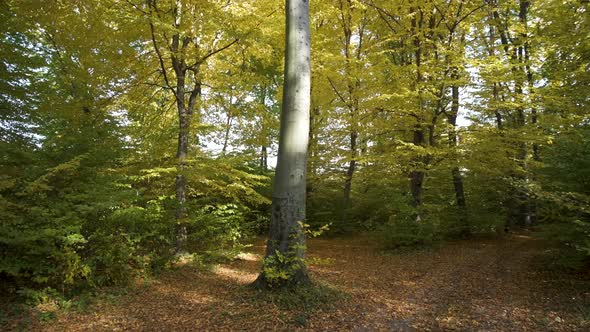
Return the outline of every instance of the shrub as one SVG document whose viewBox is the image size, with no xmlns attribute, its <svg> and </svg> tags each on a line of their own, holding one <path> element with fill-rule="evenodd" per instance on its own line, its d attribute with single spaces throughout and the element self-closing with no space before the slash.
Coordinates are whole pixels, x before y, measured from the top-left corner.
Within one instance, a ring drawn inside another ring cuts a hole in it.
<svg viewBox="0 0 590 332">
<path fill-rule="evenodd" d="M 542 225 L 539 229 L 538 236 L 547 241 L 548 247 L 545 258 L 545 264 L 548 268 L 578 270 L 586 266 L 590 261 L 590 222 L 585 222 L 580 220 L 576 220 L 571 222 L 556 222 Z"/>
<path fill-rule="evenodd" d="M 381 228 L 378 233 L 385 249 L 396 249 L 406 247 L 414 247 L 428 245 L 432 244 L 435 239 L 436 232 L 433 223 L 425 220 L 420 221 L 416 221 L 409 218 L 404 218 L 398 219 L 390 218 L 390 221 Z"/>
</svg>

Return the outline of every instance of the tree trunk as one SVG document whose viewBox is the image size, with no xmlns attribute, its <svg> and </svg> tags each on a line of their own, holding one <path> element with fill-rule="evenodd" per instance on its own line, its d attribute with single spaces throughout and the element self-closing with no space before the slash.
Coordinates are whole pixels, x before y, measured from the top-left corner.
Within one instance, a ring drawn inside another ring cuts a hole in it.
<svg viewBox="0 0 590 332">
<path fill-rule="evenodd" d="M 267 147 L 263 145 L 261 148 L 260 165 L 261 170 L 264 172 L 266 172 L 268 168 L 268 156 Z"/>
<path fill-rule="evenodd" d="M 456 202 L 461 216 L 459 216 L 463 229 L 460 230 L 461 235 L 469 235 L 470 231 L 469 223 L 466 206 L 466 202 L 464 190 L 463 178 L 458 166 L 454 166 L 451 172 L 455 192 Z M 456 149 L 458 144 L 457 133 L 456 129 L 457 125 L 456 123 L 459 110 L 459 86 L 453 85 L 451 88 L 452 100 L 451 111 L 449 115 L 449 121 L 452 126 L 451 131 L 449 135 L 449 139 L 452 149 Z M 456 73 L 453 78 L 458 79 Z"/>
<path fill-rule="evenodd" d="M 524 90 L 523 92 L 524 81 L 521 77 L 520 66 L 517 62 L 524 62 L 523 46 L 516 47 L 513 42 L 511 51 L 511 39 L 508 38 L 507 27 L 502 24 L 500 14 L 497 7 L 497 3 L 492 3 L 492 17 L 499 32 L 501 45 L 503 46 L 504 54 L 509 60 L 511 64 L 511 71 L 514 76 L 514 96 L 513 101 L 517 103 L 515 120 L 514 124 L 516 128 L 522 128 L 526 125 L 526 121 L 523 103 L 524 97 Z M 530 223 L 529 195 L 520 183 L 517 183 L 511 190 L 511 195 L 506 202 L 507 213 L 505 227 L 505 231 L 509 231 L 514 224 L 527 225 Z M 526 160 L 528 153 L 527 143 L 515 142 L 517 152 L 514 157 L 518 167 L 525 170 L 525 174 L 520 173 L 515 169 L 511 176 L 513 180 L 517 182 L 526 182 L 528 177 L 526 169 L 528 168 Z M 526 18 L 526 13 L 528 9 L 528 1 L 525 0 L 520 2 L 519 18 L 523 23 L 523 17 Z M 523 37 L 522 32 L 519 36 Z"/>
<path fill-rule="evenodd" d="M 261 133 L 261 140 L 262 144 L 261 146 L 260 163 L 260 169 L 265 173 L 268 169 L 268 164 L 267 133 L 265 115 L 261 117 L 262 128 Z M 266 99 L 267 89 L 266 85 L 263 85 L 261 90 L 260 99 L 260 104 L 264 107 L 266 107 Z"/>
<path fill-rule="evenodd" d="M 195 114 L 200 122 L 200 113 L 197 108 L 202 92 L 201 65 L 205 63 L 207 59 L 227 49 L 239 41 L 236 39 L 197 58 L 188 57 L 188 49 L 191 44 L 198 49 L 203 49 L 197 44 L 201 38 L 180 33 L 183 14 L 182 1 L 176 0 L 175 5 L 170 11 L 161 11 L 154 0 L 147 0 L 146 5 L 150 19 L 149 24 L 152 44 L 160 67 L 160 72 L 164 81 L 165 89 L 172 92 L 176 102 L 179 119 L 178 146 L 177 155 L 177 173 L 175 181 L 175 194 L 178 206 L 176 212 L 177 235 L 175 251 L 180 252 L 185 250 L 187 236 L 188 214 L 186 206 L 187 199 L 186 195 L 187 187 L 186 173 L 188 166 L 188 154 L 191 138 L 195 140 L 195 145 L 199 145 L 199 139 L 197 135 L 190 135 L 191 123 Z M 173 30 L 158 30 L 159 25 L 155 24 L 153 20 L 159 20 L 171 14 Z M 170 72 L 170 66 L 165 63 L 169 61 L 176 78 L 176 84 L 171 84 L 173 77 Z M 160 46 L 159 38 L 163 38 L 163 47 Z M 170 37 L 166 32 L 175 31 Z M 188 76 L 192 73 L 192 79 Z"/>
<path fill-rule="evenodd" d="M 270 232 L 263 269 L 255 283 L 259 288 L 278 287 L 309 282 L 309 277 L 304 263 L 305 243 L 305 235 L 302 225 L 305 221 L 307 156 L 309 125 L 311 72 L 310 63 L 310 47 L 309 2 L 305 0 L 286 0 L 286 51 L 283 101 L 281 117 L 280 136 L 277 166 L 273 193 Z"/>
<path fill-rule="evenodd" d="M 229 142 L 229 137 L 232 125 L 232 121 L 233 119 L 232 115 L 228 114 L 228 117 L 226 123 L 226 128 L 224 137 L 224 141 L 222 149 L 222 154 L 225 155 L 227 151 L 227 149 Z"/>
<path fill-rule="evenodd" d="M 348 212 L 350 208 L 351 204 L 350 200 L 352 184 L 353 177 L 356 167 L 356 159 L 357 141 L 358 135 L 355 131 L 350 134 L 350 145 L 351 159 L 349 163 L 345 177 L 345 182 L 343 196 L 342 216 L 341 220 L 341 224 L 345 226 L 348 221 Z"/>
<path fill-rule="evenodd" d="M 229 142 L 229 136 L 231 131 L 233 118 L 233 88 L 230 89 L 230 94 L 229 99 L 230 99 L 228 108 L 226 113 L 227 117 L 225 130 L 224 139 L 222 150 L 222 155 L 226 154 Z"/>
<path fill-rule="evenodd" d="M 513 58 L 518 60 L 519 63 L 525 66 L 513 66 L 512 71 L 515 75 L 515 87 L 517 107 L 517 120 L 516 124 L 518 128 L 524 128 L 526 125 L 526 119 L 524 103 L 525 103 L 524 81 L 527 74 L 525 69 L 526 65 L 525 60 L 524 47 L 521 45 L 513 50 Z M 531 222 L 531 199 L 527 188 L 520 183 L 514 192 L 513 202 L 515 210 L 513 213 L 513 217 L 520 226 L 530 226 Z M 515 172 L 514 178 L 520 182 L 527 183 L 531 180 L 529 179 L 528 150 L 528 144 L 525 142 L 518 142 L 517 163 L 525 172 L 520 174 Z M 526 27 L 527 15 L 529 4 L 528 0 L 521 0 L 519 4 L 519 20 L 525 27 L 525 31 L 520 33 L 520 37 L 526 42 L 528 35 L 526 31 Z"/>
<path fill-rule="evenodd" d="M 526 74 L 529 98 L 533 96 L 534 84 L 533 73 L 531 69 L 531 59 L 530 55 L 531 51 L 529 38 L 528 35 L 528 13 L 530 5 L 530 0 L 521 0 L 520 5 L 520 20 L 524 27 L 523 39 L 525 39 L 523 49 Z M 531 196 L 530 191 L 528 194 L 528 215 L 527 226 L 533 225 L 537 223 L 537 203 L 535 198 Z M 532 99 L 531 101 L 531 124 L 536 130 L 538 119 L 537 110 Z M 533 161 L 538 161 L 540 160 L 538 143 L 534 142 L 532 146 Z M 531 180 L 535 180 L 534 175 Z"/>
<path fill-rule="evenodd" d="M 413 36 L 412 40 L 414 47 L 414 59 L 416 67 L 416 79 L 415 88 L 418 93 L 418 113 L 416 117 L 417 122 L 413 132 L 413 144 L 416 146 L 424 147 L 426 142 L 423 113 L 425 108 L 425 101 L 423 97 L 423 89 L 422 85 L 423 79 L 421 64 L 422 64 L 422 45 L 419 34 L 422 28 L 423 18 L 422 12 L 411 6 L 410 11 L 412 15 L 411 25 Z M 421 156 L 416 158 L 416 162 L 415 169 L 410 172 L 410 189 L 412 196 L 412 206 L 416 209 L 414 218 L 416 222 L 422 221 L 419 209 L 422 204 L 422 195 L 425 173 L 424 169 L 427 162 L 427 157 Z"/>
<path fill-rule="evenodd" d="M 422 202 L 422 192 L 423 184 L 425 173 L 422 169 L 414 169 L 410 174 L 410 188 L 412 196 L 412 206 L 417 209 L 421 206 Z M 417 146 L 424 146 L 425 140 L 425 134 L 423 129 L 417 125 L 417 129 L 416 127 L 413 134 L 413 144 Z M 417 222 L 421 220 L 419 213 L 417 213 L 416 218 Z M 426 165 L 418 165 L 419 168 L 422 168 Z M 418 158 L 421 162 L 424 158 Z"/>
<path fill-rule="evenodd" d="M 176 248 L 176 252 L 184 251 L 187 238 L 187 217 L 188 219 L 186 204 L 186 178 L 185 174 L 187 167 L 189 141 L 192 116 L 191 112 L 185 108 L 184 91 L 185 77 L 183 72 L 176 67 L 177 71 L 177 84 L 176 97 L 179 120 L 178 145 L 177 148 L 177 172 L 175 184 L 175 188 L 176 198 L 178 206 L 176 212 L 177 229 Z"/>
<path fill-rule="evenodd" d="M 316 124 L 317 118 L 320 113 L 320 107 L 316 105 L 310 113 L 308 143 L 308 159 L 307 168 L 308 166 L 307 175 L 307 185 L 306 194 L 307 208 L 310 209 L 310 198 L 314 190 L 314 182 L 316 179 L 317 174 L 316 172 L 317 162 L 316 158 L 318 138 L 317 139 L 316 130 L 318 129 Z"/>
</svg>

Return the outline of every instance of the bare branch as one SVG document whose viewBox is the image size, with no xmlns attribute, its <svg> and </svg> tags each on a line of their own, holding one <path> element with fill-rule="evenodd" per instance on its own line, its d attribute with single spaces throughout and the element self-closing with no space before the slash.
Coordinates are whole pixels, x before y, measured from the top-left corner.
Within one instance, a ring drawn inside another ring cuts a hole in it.
<svg viewBox="0 0 590 332">
<path fill-rule="evenodd" d="M 332 88 L 339 98 L 344 104 L 348 105 L 348 103 L 344 97 L 343 97 L 334 84 L 331 78 L 328 77 L 328 80 Z"/>
<path fill-rule="evenodd" d="M 150 5 L 150 21 L 149 26 L 150 24 L 151 39 L 156 53 L 158 58 L 162 74 L 163 74 L 166 86 L 176 97 L 176 91 L 171 85 L 168 76 L 163 56 L 159 48 L 156 37 L 155 33 L 155 29 L 154 25 L 152 21 L 152 8 Z M 155 8 L 155 3 L 152 4 Z M 152 3 L 147 3 L 151 5 Z"/>
<path fill-rule="evenodd" d="M 211 51 L 206 55 L 201 58 L 197 63 L 199 63 L 199 64 L 204 62 L 209 58 L 215 55 L 216 54 L 221 52 L 227 49 L 235 44 L 239 41 L 239 38 L 237 38 L 227 44 L 215 50 Z"/>
</svg>

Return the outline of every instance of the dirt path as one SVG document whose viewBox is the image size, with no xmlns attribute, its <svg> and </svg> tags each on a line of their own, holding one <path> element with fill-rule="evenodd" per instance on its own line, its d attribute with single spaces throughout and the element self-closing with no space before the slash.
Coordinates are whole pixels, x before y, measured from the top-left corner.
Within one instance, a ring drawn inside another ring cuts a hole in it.
<svg viewBox="0 0 590 332">
<path fill-rule="evenodd" d="M 429 251 L 400 254 L 382 254 L 368 238 L 354 239 L 312 240 L 309 244 L 310 269 L 312 276 L 345 294 L 330 306 L 309 313 L 299 325 L 294 322 L 292 309 L 284 308 L 271 301 L 261 299 L 254 290 L 244 287 L 256 278 L 263 249 L 262 242 L 251 248 L 252 252 L 229 264 L 217 266 L 211 273 L 185 267 L 168 273 L 151 285 L 138 288 L 115 303 L 104 303 L 94 307 L 92 312 L 85 314 L 75 313 L 61 314 L 55 321 L 36 326 L 35 329 L 53 331 L 110 331 L 131 330 L 154 331 L 246 331 L 287 330 L 393 331 L 449 330 L 472 331 L 579 331 L 590 330 L 590 281 L 568 276 L 556 279 L 534 268 L 541 250 L 535 242 L 526 236 L 515 236 L 504 239 L 452 243 Z"/>
</svg>

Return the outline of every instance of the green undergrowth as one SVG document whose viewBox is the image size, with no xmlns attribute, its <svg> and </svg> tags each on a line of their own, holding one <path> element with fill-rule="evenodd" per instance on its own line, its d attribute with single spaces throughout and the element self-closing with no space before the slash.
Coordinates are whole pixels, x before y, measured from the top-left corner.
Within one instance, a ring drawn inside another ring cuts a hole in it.
<svg viewBox="0 0 590 332">
<path fill-rule="evenodd" d="M 111 304 L 115 304 L 119 302 L 121 297 L 126 295 L 141 287 L 149 285 L 150 280 L 146 280 L 134 287 L 105 287 L 98 289 L 80 291 L 75 294 L 65 294 L 51 288 L 41 289 L 43 290 L 25 289 L 19 290 L 17 295 L 5 300 L 0 306 L 0 330 L 30 331 L 33 323 L 38 322 L 50 324 L 61 314 L 69 312 L 74 312 L 87 313 L 95 306 L 102 303 Z"/>
<path fill-rule="evenodd" d="M 546 249 L 542 258 L 542 262 L 544 267 L 549 270 L 560 271 L 588 271 L 590 267 L 590 222 L 583 222 L 578 220 L 574 222 L 557 222 L 543 225 L 536 230 L 534 236 L 544 241 Z"/>
<path fill-rule="evenodd" d="M 69 312 L 88 313 L 101 304 L 118 304 L 122 297 L 138 291 L 144 287 L 148 287 L 160 277 L 161 272 L 174 270 L 178 268 L 190 267 L 202 271 L 210 271 L 217 264 L 229 262 L 236 254 L 236 250 L 215 250 L 196 254 L 187 254 L 177 255 L 172 263 L 157 273 L 145 274 L 131 282 L 116 286 L 107 286 L 91 288 L 87 287 L 60 291 L 49 286 L 43 289 L 22 288 L 13 293 L 5 294 L 4 299 L 0 303 L 0 331 L 8 330 L 29 331 L 33 323 L 38 322 L 50 324 L 61 314 Z"/>
</svg>

